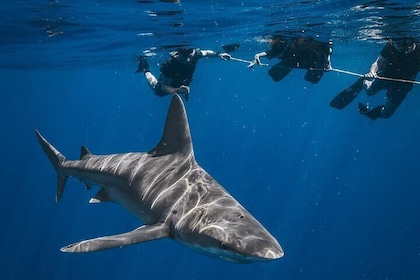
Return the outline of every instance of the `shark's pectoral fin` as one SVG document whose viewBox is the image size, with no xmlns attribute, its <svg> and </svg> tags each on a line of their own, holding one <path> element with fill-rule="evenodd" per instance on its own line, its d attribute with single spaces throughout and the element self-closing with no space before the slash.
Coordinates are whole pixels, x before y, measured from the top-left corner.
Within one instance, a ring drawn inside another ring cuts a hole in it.
<svg viewBox="0 0 420 280">
<path fill-rule="evenodd" d="M 125 246 L 128 245 L 169 237 L 169 230 L 167 226 L 162 223 L 152 225 L 144 225 L 130 232 L 125 233 L 116 235 L 100 237 L 98 238 L 86 240 L 66 246 L 60 249 L 63 252 L 76 253 L 80 253 L 91 252 Z"/>
</svg>

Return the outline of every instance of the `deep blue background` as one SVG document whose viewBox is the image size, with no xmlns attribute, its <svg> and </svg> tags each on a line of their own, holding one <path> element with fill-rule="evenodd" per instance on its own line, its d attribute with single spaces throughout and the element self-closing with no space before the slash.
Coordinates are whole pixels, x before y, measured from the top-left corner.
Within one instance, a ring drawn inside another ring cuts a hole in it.
<svg viewBox="0 0 420 280">
<path fill-rule="evenodd" d="M 335 95 L 354 81 L 355 77 L 334 72 L 327 72 L 319 84 L 313 85 L 303 80 L 304 71 L 294 70 L 281 83 L 274 83 L 267 74 L 268 68 L 247 69 L 244 63 L 207 58 L 199 62 L 191 88 L 190 100 L 186 104 L 197 161 L 255 216 L 278 240 L 285 250 L 284 258 L 272 262 L 241 265 L 226 262 L 200 255 L 170 240 L 162 240 L 89 254 L 66 254 L 59 251 L 60 247 L 83 239 L 129 231 L 142 224 L 115 204 L 88 205 L 88 201 L 96 192 L 86 190 L 81 182 L 70 178 L 60 205 L 54 202 L 56 182 L 55 172 L 37 142 L 34 133 L 36 128 L 69 159 L 78 159 L 81 144 L 97 154 L 150 150 L 160 139 L 170 99 L 155 97 L 141 75 L 133 73 L 136 67 L 133 53 L 126 53 L 128 63 L 96 65 L 89 63 L 60 67 L 59 47 L 47 48 L 29 54 L 49 57 L 54 62 L 52 67 L 31 67 L 29 59 L 27 69 L 0 68 L 1 95 L 0 126 L 2 147 L 0 151 L 2 181 L 0 191 L 0 271 L 2 279 L 313 279 L 418 279 L 420 275 L 420 200 L 419 123 L 420 88 L 416 86 L 392 118 L 373 122 L 357 113 L 357 101 L 341 111 L 329 107 L 328 103 Z M 349 39 L 334 42 L 333 67 L 365 74 L 384 44 L 353 41 Z M 236 57 L 250 59 L 255 52 L 265 50 L 266 44 L 254 44 L 234 52 Z M 363 92 L 357 100 L 375 104 L 383 103 L 384 91 L 369 99 Z M 152 71 L 157 73 L 164 54 L 149 59 Z M 197 47 L 217 49 L 217 40 L 209 36 L 209 45 Z M 22 51 L 10 57 L 9 62 L 26 53 Z M 104 59 L 108 52 L 97 52 L 97 56 Z"/>
</svg>

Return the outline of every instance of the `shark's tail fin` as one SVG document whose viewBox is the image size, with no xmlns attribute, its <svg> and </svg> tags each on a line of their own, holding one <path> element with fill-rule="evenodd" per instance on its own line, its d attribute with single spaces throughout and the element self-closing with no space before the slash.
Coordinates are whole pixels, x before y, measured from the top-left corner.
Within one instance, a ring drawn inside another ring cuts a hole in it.
<svg viewBox="0 0 420 280">
<path fill-rule="evenodd" d="M 66 158 L 54 147 L 36 130 L 35 131 L 36 135 L 41 146 L 44 151 L 47 155 L 56 171 L 58 176 L 57 181 L 56 202 L 59 202 L 61 199 L 63 194 L 66 181 L 68 177 L 63 174 L 61 170 L 63 168 L 61 168 L 63 164 L 66 160 Z"/>
</svg>

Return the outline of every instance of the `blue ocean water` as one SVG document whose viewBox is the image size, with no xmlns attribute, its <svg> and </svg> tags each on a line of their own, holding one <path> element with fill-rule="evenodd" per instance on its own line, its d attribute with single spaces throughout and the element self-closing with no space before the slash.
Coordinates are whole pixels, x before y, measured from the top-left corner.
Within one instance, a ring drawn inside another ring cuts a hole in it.
<svg viewBox="0 0 420 280">
<path fill-rule="evenodd" d="M 420 279 L 420 166 L 419 159 L 420 89 L 417 84 L 391 119 L 371 121 L 357 113 L 357 101 L 379 104 L 384 99 L 384 92 L 369 98 L 362 93 L 355 102 L 342 110 L 331 109 L 329 102 L 339 92 L 355 81 L 356 77 L 331 71 L 316 85 L 306 82 L 302 70 L 294 70 L 281 82 L 275 84 L 267 74 L 267 66 L 249 70 L 244 62 L 205 59 L 199 62 L 191 87 L 192 93 L 186 105 L 197 161 L 255 216 L 278 240 L 286 252 L 283 258 L 268 263 L 234 264 L 201 255 L 170 240 L 161 240 L 88 254 L 68 254 L 58 251 L 62 246 L 84 239 L 129 231 L 142 224 L 114 203 L 88 204 L 96 189 L 88 192 L 79 180 L 69 179 L 62 202 L 55 204 L 56 173 L 35 139 L 34 129 L 38 129 L 69 159 L 78 159 L 81 145 L 85 145 L 95 154 L 151 150 L 160 139 L 170 99 L 153 96 L 142 75 L 134 74 L 137 54 L 146 54 L 153 72 L 157 73 L 168 52 L 178 46 L 191 46 L 221 51 L 224 44 L 238 43 L 242 46 L 231 55 L 249 61 L 254 54 L 268 49 L 263 37 L 274 32 L 312 37 L 333 42 L 332 64 L 334 68 L 365 74 L 390 36 L 418 36 L 420 7 L 417 1 L 235 1 L 200 1 L 182 0 L 178 3 L 127 0 L 119 1 L 1 1 L 0 46 L 1 128 L 0 271 L 2 279 L 325 279 Z"/>
</svg>

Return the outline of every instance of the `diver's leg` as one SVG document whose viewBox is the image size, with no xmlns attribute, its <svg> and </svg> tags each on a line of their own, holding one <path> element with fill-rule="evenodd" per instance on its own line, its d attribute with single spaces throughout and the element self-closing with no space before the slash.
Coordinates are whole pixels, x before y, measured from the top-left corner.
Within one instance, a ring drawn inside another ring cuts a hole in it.
<svg viewBox="0 0 420 280">
<path fill-rule="evenodd" d="M 366 79 L 363 82 L 363 86 L 365 90 L 367 95 L 370 96 L 374 95 L 384 88 L 386 86 L 386 82 L 383 80 L 376 79 L 372 80 Z"/>
<path fill-rule="evenodd" d="M 393 88 L 387 92 L 387 100 L 385 105 L 381 105 L 369 110 L 368 106 L 367 106 L 359 102 L 359 112 L 365 115 L 373 120 L 375 120 L 380 117 L 386 119 L 391 117 L 408 94 L 407 88 Z"/>
<path fill-rule="evenodd" d="M 145 56 L 138 56 L 137 60 L 138 62 L 138 66 L 136 71 L 134 72 L 137 73 L 144 72 L 148 72 L 149 70 L 149 66 Z"/>
<path fill-rule="evenodd" d="M 158 81 L 156 77 L 149 71 L 150 72 L 145 72 L 144 75 L 146 79 L 146 80 L 151 88 L 153 89 L 151 90 L 155 90 L 158 83 Z"/>
<path fill-rule="evenodd" d="M 403 88 L 392 89 L 387 92 L 387 100 L 382 111 L 381 112 L 381 117 L 384 118 L 390 118 L 394 113 L 402 102 L 406 97 L 408 93 L 411 89 L 410 87 L 401 87 Z"/>
<path fill-rule="evenodd" d="M 383 104 L 372 109 L 369 108 L 368 105 L 362 104 L 364 103 L 359 103 L 358 105 L 358 109 L 360 113 L 364 115 L 373 120 L 375 120 L 380 117 L 381 117 L 381 114 L 384 108 Z"/>
<path fill-rule="evenodd" d="M 158 81 L 156 77 L 150 72 L 148 63 L 145 56 L 140 56 L 137 58 L 138 62 L 138 67 L 135 73 L 139 73 L 143 72 L 146 80 L 149 85 L 154 93 L 157 95 L 159 95 L 158 85 Z"/>
<path fill-rule="evenodd" d="M 384 89 L 389 85 L 386 81 L 377 79 L 372 80 L 366 79 L 363 82 L 363 86 L 365 90 L 367 95 L 370 96 L 374 95 L 380 91 L 380 90 Z M 358 109 L 360 113 L 368 117 L 373 120 L 375 120 L 379 117 L 381 117 L 382 111 L 384 107 L 383 105 L 378 106 L 372 109 L 370 109 L 368 105 L 360 102 L 359 104 L 358 102 Z"/>
<path fill-rule="evenodd" d="M 145 78 L 155 95 L 162 97 L 167 95 L 170 93 L 163 92 L 161 88 L 162 84 L 150 71 L 144 73 Z"/>
<path fill-rule="evenodd" d="M 324 70 L 307 70 L 306 75 L 305 73 L 304 79 L 310 82 L 315 84 L 319 82 L 322 77 L 324 73 Z"/>
<path fill-rule="evenodd" d="M 293 68 L 286 66 L 281 62 L 272 67 L 268 72 L 272 79 L 276 82 L 278 82 L 288 75 Z"/>
</svg>

